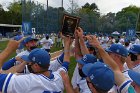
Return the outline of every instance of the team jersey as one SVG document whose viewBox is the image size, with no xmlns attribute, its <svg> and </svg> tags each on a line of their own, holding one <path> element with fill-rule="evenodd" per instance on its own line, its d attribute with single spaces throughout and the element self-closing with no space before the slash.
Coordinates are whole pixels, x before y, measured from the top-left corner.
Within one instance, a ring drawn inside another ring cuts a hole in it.
<svg viewBox="0 0 140 93">
<path fill-rule="evenodd" d="M 2 67 L 2 70 L 7 70 L 16 65 L 20 64 L 20 62 L 15 59 L 15 57 L 11 59 L 4 63 Z M 16 55 L 16 57 L 20 57 L 24 55 L 29 55 L 30 52 L 27 50 L 24 51 Z"/>
<path fill-rule="evenodd" d="M 131 69 L 134 71 L 140 73 L 140 64 L 138 64 L 136 65 Z M 125 70 L 129 70 L 129 69 L 126 63 L 123 65 L 123 66 Z"/>
<path fill-rule="evenodd" d="M 61 68 L 60 68 L 56 71 L 55 72 L 51 72 L 50 76 L 49 77 L 45 76 L 42 74 L 31 74 L 33 73 L 23 75 L 9 74 L 8 75 L 4 74 L 0 74 L 0 81 L 1 79 L 0 84 L 1 82 L 0 87 L 0 91 L 2 91 L 4 93 L 63 93 L 64 87 L 62 78 L 60 74 L 60 70 L 61 72 L 62 70 L 66 72 L 67 72 L 68 68 L 68 63 L 66 62 L 64 62 Z"/>
<path fill-rule="evenodd" d="M 62 62 L 63 64 L 64 53 L 61 54 L 57 57 L 58 58 L 52 61 L 50 61 L 49 71 L 50 70 L 54 71 L 52 72 L 56 71 L 60 66 L 61 68 Z M 2 65 L 2 70 L 7 70 L 14 66 L 16 63 L 16 65 L 20 63 L 21 62 L 16 61 L 16 59 L 14 58 L 10 59 L 9 61 L 5 62 L 3 66 Z M 23 55 L 29 55 L 30 52 L 26 50 L 26 51 L 20 53 L 16 56 L 20 56 L 19 57 Z M 26 74 L 30 73 L 26 64 L 24 71 L 22 73 Z"/>
<path fill-rule="evenodd" d="M 91 93 L 91 92 L 87 84 L 86 79 L 81 77 L 79 74 L 78 68 L 78 64 L 77 64 L 74 71 L 72 79 L 72 85 L 74 89 L 78 87 L 79 88 L 79 92 L 82 93 Z"/>
<path fill-rule="evenodd" d="M 53 72 L 59 69 L 62 65 L 64 57 L 64 53 L 62 53 L 58 58 L 52 61 L 50 61 L 50 63 L 49 70 L 53 71 Z"/>
<path fill-rule="evenodd" d="M 45 40 L 47 39 L 45 38 L 44 38 L 39 42 L 42 44 L 42 48 L 45 49 L 50 49 L 50 47 L 51 47 L 53 43 L 52 39 Z"/>
<path fill-rule="evenodd" d="M 134 71 L 140 73 L 140 64 L 139 64 L 134 67 L 133 68 Z"/>
<path fill-rule="evenodd" d="M 119 87 L 115 85 L 113 87 L 108 93 L 136 93 L 135 90 L 131 85 L 132 81 L 130 80 L 125 80 Z"/>
<path fill-rule="evenodd" d="M 21 57 L 23 55 L 29 55 L 30 52 L 27 50 L 24 51 L 16 55 L 18 56 L 15 57 Z"/>
<path fill-rule="evenodd" d="M 114 85 L 110 90 L 108 93 L 136 93 L 135 90 L 131 85 L 131 83 L 134 81 L 129 77 L 128 72 L 128 70 L 122 72 L 124 75 L 126 79 L 120 86 Z"/>
</svg>

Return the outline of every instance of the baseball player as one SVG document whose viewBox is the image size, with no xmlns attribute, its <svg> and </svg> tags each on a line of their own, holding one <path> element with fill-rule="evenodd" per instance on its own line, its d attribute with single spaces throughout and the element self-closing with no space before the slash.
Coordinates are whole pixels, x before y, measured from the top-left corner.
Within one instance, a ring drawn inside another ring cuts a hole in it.
<svg viewBox="0 0 140 93">
<path fill-rule="evenodd" d="M 29 37 L 25 39 L 24 42 L 25 44 L 28 43 L 27 46 L 27 50 L 23 52 L 22 52 L 19 54 L 14 58 L 13 58 L 6 62 L 5 63 L 2 67 L 2 70 L 5 71 L 9 69 L 11 69 L 9 68 L 14 69 L 15 68 L 17 69 L 13 71 L 16 71 L 19 73 L 30 73 L 30 71 L 29 71 L 27 66 L 24 67 L 24 65 L 22 63 L 21 66 L 16 66 L 13 68 L 10 67 L 13 67 L 15 64 L 17 60 L 18 62 L 22 61 L 20 57 L 23 55 L 29 55 L 31 49 L 36 48 L 36 44 L 31 45 L 33 44 L 29 44 L 33 41 L 31 40 L 35 40 L 33 38 Z M 50 62 L 50 65 L 49 70 L 55 71 L 62 65 L 63 61 L 64 54 L 63 52 L 60 56 L 59 55 L 57 59 Z M 6 73 L 10 72 L 10 70 L 7 72 Z M 16 72 L 12 72 L 14 73 Z"/>
<path fill-rule="evenodd" d="M 80 90 L 78 91 L 81 93 L 106 93 L 106 91 L 107 91 L 112 88 L 112 87 L 114 83 L 114 77 L 113 70 L 112 72 L 109 68 L 108 71 L 110 71 L 106 73 L 110 73 L 107 75 L 106 76 L 106 77 L 99 76 L 101 75 L 100 73 L 102 73 L 103 76 L 103 72 L 104 74 L 104 76 L 106 72 L 100 71 L 102 70 L 98 71 L 100 70 L 96 70 L 100 68 L 95 64 L 93 64 L 91 63 L 95 63 L 97 60 L 93 55 L 89 54 L 89 52 L 86 46 L 85 45 L 84 40 L 82 34 L 83 36 L 83 32 L 81 28 L 77 29 L 79 30 L 76 30 L 78 36 L 78 40 L 76 37 L 75 45 L 76 43 L 75 48 L 76 46 L 75 50 L 76 54 L 74 55 L 76 55 L 76 59 L 79 64 L 78 66 L 79 74 L 82 79 L 80 80 L 81 79 L 77 79 L 79 80 L 78 82 Z M 93 91 L 91 87 L 89 85 L 90 80 L 89 83 L 87 79 L 86 80 L 86 75 L 87 74 L 83 73 L 83 69 L 85 65 L 89 64 L 90 63 L 92 64 L 91 65 L 87 67 L 90 67 L 85 69 L 87 69 L 87 71 L 89 71 L 88 68 L 89 70 L 91 66 L 94 65 L 92 69 L 92 71 L 86 73 L 89 73 L 95 75 L 97 72 L 99 77 L 95 78 L 97 77 L 93 78 L 95 79 L 94 85 L 95 84 L 96 89 L 95 89 L 96 91 Z M 102 81 L 98 82 L 99 78 L 103 80 L 104 81 L 104 84 Z M 104 79 L 108 77 L 108 79 L 110 82 L 109 82 L 106 80 L 105 82 Z M 79 51 L 81 51 L 81 52 L 83 56 L 82 58 L 81 55 Z M 105 85 L 106 87 L 105 83 L 108 83 L 108 85 L 106 88 Z M 98 88 L 97 87 L 100 89 L 96 90 Z M 80 47 L 80 48 L 77 47 L 81 46 Z M 102 83 L 103 85 L 100 84 Z M 101 90 L 106 90 L 104 91 Z M 78 42 L 79 40 L 79 44 Z M 102 62 L 101 64 L 103 64 Z M 82 66 L 83 64 L 83 68 Z M 98 84 L 99 86 L 97 86 Z M 97 63 L 98 65 L 98 62 Z"/>
<path fill-rule="evenodd" d="M 47 35 L 46 33 L 45 38 L 41 39 L 40 42 L 42 46 L 42 49 L 47 50 L 45 51 L 50 52 L 50 48 L 52 47 L 53 43 L 52 39 L 50 39 L 48 33 Z"/>
<path fill-rule="evenodd" d="M 90 89 L 88 87 L 86 80 L 86 78 L 83 78 L 82 75 L 83 75 L 80 69 L 79 68 L 78 62 L 77 64 L 74 71 L 72 79 L 72 83 L 73 87 L 75 90 L 80 92 L 81 93 L 91 93 Z M 87 47 L 90 53 L 91 54 L 95 54 L 94 48 L 93 47 L 88 44 L 90 43 L 86 43 L 86 47 Z M 97 59 L 97 58 L 93 56 L 88 56 L 92 58 L 88 58 L 91 60 L 93 59 L 96 63 Z M 78 43 L 76 37 L 75 40 L 76 38 L 76 43 L 75 47 L 76 51 L 78 49 L 77 45 L 79 42 Z M 76 52 L 75 55 L 78 55 L 76 54 L 80 52 Z M 80 50 L 80 47 L 79 48 Z"/>
<path fill-rule="evenodd" d="M 140 73 L 140 45 L 136 44 L 138 45 L 132 45 L 129 50 L 129 56 L 127 61 L 125 62 L 128 63 L 124 65 L 125 69 L 131 69 L 139 73 Z M 130 59 L 130 60 L 129 61 L 129 59 Z"/>
<path fill-rule="evenodd" d="M 52 72 L 48 70 L 48 68 L 50 64 L 50 57 L 48 53 L 48 52 L 45 51 L 40 49 L 36 49 L 32 50 L 29 56 L 22 56 L 21 58 L 26 61 L 24 61 L 25 63 L 28 62 L 27 64 L 30 66 L 33 71 L 33 73 L 29 74 L 22 75 L 8 74 L 9 75 L 4 74 L 0 74 L 0 90 L 5 93 L 63 93 L 64 87 L 62 78 L 60 74 L 61 71 L 63 71 L 67 72 L 69 63 L 70 61 L 70 52 L 68 51 L 66 51 L 70 49 L 70 39 L 71 38 L 67 37 L 65 39 L 64 57 L 64 61 L 61 68 L 59 68 L 56 72 Z"/>
<path fill-rule="evenodd" d="M 92 36 L 88 38 L 89 41 L 91 45 L 95 46 L 98 50 L 104 62 L 109 65 L 112 69 L 114 73 L 115 80 L 115 84 L 118 86 L 114 87 L 118 90 L 116 91 L 114 92 L 116 93 L 136 93 L 136 92 L 131 84 L 132 84 L 132 81 L 129 79 L 125 77 L 125 76 L 121 71 L 119 67 L 114 60 L 109 56 L 101 46 L 99 42 L 96 38 L 95 36 Z M 113 53 L 113 52 L 119 54 L 120 52 L 120 51 L 119 49 L 123 48 L 123 47 L 119 45 L 120 46 L 116 45 L 112 45 L 108 50 L 109 51 L 110 49 L 110 53 Z M 127 55 L 127 51 L 124 50 L 122 51 L 121 52 L 122 54 L 120 55 L 125 56 Z M 111 51 L 112 49 L 112 52 Z M 114 56 L 115 58 L 115 55 Z"/>
<path fill-rule="evenodd" d="M 18 57 L 19 60 L 21 56 L 24 55 L 29 55 L 30 51 L 36 48 L 37 48 L 37 42 L 36 41 L 38 40 L 31 37 L 28 37 L 24 39 L 22 43 L 23 43 L 27 50 L 24 51 L 18 54 L 17 55 L 17 56 L 9 60 L 9 61 L 4 64 L 2 68 L 3 70 L 7 70 L 12 67 L 16 64 L 19 64 L 20 62 L 16 60 L 16 57 Z"/>
<path fill-rule="evenodd" d="M 20 39 L 19 41 L 11 40 L 8 42 L 7 46 L 1 54 L 0 52 L 0 68 L 3 66 L 4 62 L 14 51 L 15 50 L 17 49 L 19 45 L 22 41 L 24 38 Z"/>
</svg>

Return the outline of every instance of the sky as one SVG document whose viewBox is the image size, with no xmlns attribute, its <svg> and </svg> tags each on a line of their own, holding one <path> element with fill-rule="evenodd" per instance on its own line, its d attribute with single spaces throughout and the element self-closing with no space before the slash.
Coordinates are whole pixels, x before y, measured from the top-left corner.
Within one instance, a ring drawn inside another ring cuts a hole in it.
<svg viewBox="0 0 140 93">
<path fill-rule="evenodd" d="M 111 12 L 116 13 L 119 11 L 121 11 L 122 8 L 127 7 L 130 5 L 137 5 L 135 6 L 140 7 L 140 0 L 74 0 L 74 2 L 76 2 L 79 6 L 83 6 L 86 2 L 87 4 L 87 2 L 91 4 L 92 3 L 96 3 L 98 7 L 99 8 L 101 13 L 104 14 Z M 61 2 L 62 0 L 53 0 L 49 0 L 47 1 L 49 1 L 49 6 L 58 7 L 62 6 L 61 5 Z M 1 3 L 4 7 L 5 9 L 6 5 L 7 7 L 9 3 L 13 1 L 14 0 L 0 0 L 0 5 Z M 69 1 L 71 0 L 64 0 L 62 1 L 64 1 L 64 7 L 66 10 L 69 6 L 70 8 L 70 3 Z M 47 0 L 38 0 L 34 0 L 40 2 L 44 4 L 46 4 L 46 2 Z"/>
</svg>

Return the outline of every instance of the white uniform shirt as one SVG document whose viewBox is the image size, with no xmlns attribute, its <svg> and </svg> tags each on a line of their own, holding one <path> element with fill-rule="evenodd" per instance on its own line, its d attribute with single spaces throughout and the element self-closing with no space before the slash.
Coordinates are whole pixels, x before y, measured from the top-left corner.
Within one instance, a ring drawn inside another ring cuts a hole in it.
<svg viewBox="0 0 140 93">
<path fill-rule="evenodd" d="M 140 44 L 140 40 L 138 38 L 135 40 L 135 44 Z"/>
<path fill-rule="evenodd" d="M 131 91 L 135 91 L 133 87 L 132 88 L 131 83 L 134 81 L 129 77 L 128 72 L 127 70 L 123 72 L 124 75 L 126 79 L 120 86 L 114 85 L 110 90 L 108 93 L 136 93 L 134 92 L 128 92 Z"/>
<path fill-rule="evenodd" d="M 91 92 L 87 84 L 86 79 L 81 77 L 79 74 L 78 68 L 78 64 L 77 64 L 74 71 L 72 79 L 72 85 L 74 89 L 77 87 L 79 87 L 80 91 L 80 93 L 91 93 Z"/>
<path fill-rule="evenodd" d="M 18 54 L 17 55 L 16 57 L 20 57 L 24 55 L 29 55 L 30 52 L 26 50 Z"/>
<path fill-rule="evenodd" d="M 50 77 L 47 77 L 42 74 L 34 74 L 30 73 L 32 74 L 18 75 L 12 74 L 8 74 L 8 76 L 7 76 L 3 86 L 2 92 L 5 93 L 63 93 L 64 87 L 62 78 L 60 74 L 59 75 L 60 71 L 64 70 L 65 72 L 65 68 L 61 68 L 57 70 L 58 71 L 52 73 Z"/>
<path fill-rule="evenodd" d="M 140 73 L 140 64 L 137 65 L 132 68 L 133 71 Z M 123 65 L 123 66 L 125 70 L 128 70 L 129 69 L 126 63 Z"/>
<path fill-rule="evenodd" d="M 43 50 L 44 49 L 50 49 L 50 47 L 51 47 L 53 43 L 52 39 L 49 38 L 47 41 L 46 38 L 44 38 L 40 41 L 42 45 Z"/>
</svg>

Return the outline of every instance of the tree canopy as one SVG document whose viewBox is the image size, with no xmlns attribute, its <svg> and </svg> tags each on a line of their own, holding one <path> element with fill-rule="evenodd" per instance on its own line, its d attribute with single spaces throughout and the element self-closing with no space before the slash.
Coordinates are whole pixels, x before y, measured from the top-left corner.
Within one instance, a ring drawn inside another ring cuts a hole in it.
<svg viewBox="0 0 140 93">
<path fill-rule="evenodd" d="M 74 7 L 67 9 L 69 10 L 62 9 L 62 7 L 57 8 L 51 7 L 49 5 L 48 9 L 43 5 L 39 3 L 31 2 L 26 2 L 26 8 L 24 5 L 24 9 L 22 9 L 24 3 L 20 4 L 22 3 L 18 1 L 14 1 L 13 3 L 9 3 L 11 4 L 6 8 L 8 8 L 8 12 L 4 10 L 2 5 L 0 5 L 0 23 L 7 24 L 22 24 L 22 20 L 30 21 L 32 22 L 32 26 L 36 28 L 37 26 L 39 27 L 40 26 L 40 30 L 39 28 L 40 33 L 43 33 L 44 29 L 48 29 L 44 31 L 51 31 L 58 32 L 58 30 L 61 30 L 61 19 L 63 15 L 63 13 L 67 13 L 73 15 L 78 16 L 81 18 L 80 22 L 80 26 L 86 31 L 91 33 L 98 32 L 105 32 L 109 33 L 118 30 L 116 31 L 122 32 L 126 31 L 131 28 L 138 30 L 140 30 L 140 8 L 133 5 L 131 5 L 122 9 L 122 10 L 116 13 L 113 13 L 111 12 L 104 15 L 101 15 L 100 11 L 97 5 L 94 3 L 91 4 L 87 3 L 84 5 L 80 7 L 75 3 L 71 3 L 73 4 L 72 6 Z M 46 28 L 41 27 L 42 26 L 46 26 Z"/>
</svg>

